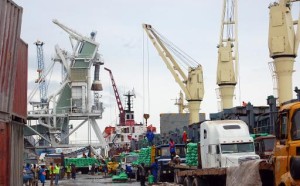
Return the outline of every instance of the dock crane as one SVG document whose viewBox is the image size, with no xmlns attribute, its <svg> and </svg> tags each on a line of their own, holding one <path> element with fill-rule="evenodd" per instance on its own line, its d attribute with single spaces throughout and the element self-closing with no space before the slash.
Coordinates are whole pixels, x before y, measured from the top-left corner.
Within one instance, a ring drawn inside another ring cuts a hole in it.
<svg viewBox="0 0 300 186">
<path fill-rule="evenodd" d="M 37 68 L 38 76 L 38 80 L 37 78 L 36 83 L 39 83 L 40 99 L 41 103 L 41 107 L 45 106 L 42 104 L 46 104 L 47 100 L 47 90 L 45 80 L 46 79 L 42 78 L 45 69 L 44 66 L 45 66 L 44 61 L 44 55 L 43 48 L 44 42 L 38 41 L 37 40 L 34 44 L 36 45 L 37 50 L 37 54 L 38 70 Z"/>
<path fill-rule="evenodd" d="M 123 107 L 122 104 L 118 91 L 113 75 L 111 70 L 105 67 L 104 68 L 107 72 L 108 70 L 111 79 L 112 85 L 114 92 L 118 107 L 119 111 L 119 124 L 121 125 L 125 125 L 125 112 Z"/>
<path fill-rule="evenodd" d="M 297 21 L 293 21 L 291 10 L 292 3 L 300 0 L 280 0 L 279 2 L 275 2 L 269 5 L 270 10 L 269 15 L 269 37 L 268 41 L 270 56 L 274 60 L 273 64 L 274 64 L 275 73 L 277 77 L 278 97 L 279 104 L 288 101 L 292 99 L 293 90 L 292 86 L 292 76 L 295 58 L 296 58 L 299 45 L 300 35 L 300 26 L 299 28 L 300 16 Z M 298 24 L 297 25 L 297 33 L 295 33 L 294 25 Z"/>
<path fill-rule="evenodd" d="M 238 48 L 237 25 L 237 0 L 223 0 L 223 8 L 221 22 L 221 29 L 218 47 L 218 54 L 217 77 L 217 84 L 219 87 L 219 92 L 221 100 L 221 106 L 222 110 L 234 107 L 233 106 L 233 99 L 234 95 L 235 87 L 237 83 L 238 71 Z"/>
<path fill-rule="evenodd" d="M 167 66 L 168 70 L 169 70 L 184 93 L 185 94 L 185 98 L 188 102 L 188 108 L 190 115 L 189 120 L 189 124 L 191 124 L 199 122 L 199 113 L 201 101 L 203 100 L 204 91 L 202 66 L 197 63 L 196 67 L 188 66 L 188 76 L 184 73 L 175 59 L 168 49 L 166 48 L 167 43 L 164 39 L 151 25 L 147 24 L 143 24 L 143 27 L 161 57 Z M 173 49 L 175 48 L 170 48 Z"/>
</svg>

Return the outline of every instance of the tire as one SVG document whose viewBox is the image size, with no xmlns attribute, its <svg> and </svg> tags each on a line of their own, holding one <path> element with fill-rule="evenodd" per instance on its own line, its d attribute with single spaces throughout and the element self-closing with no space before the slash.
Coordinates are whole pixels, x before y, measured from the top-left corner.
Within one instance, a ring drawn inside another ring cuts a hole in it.
<svg viewBox="0 0 300 186">
<path fill-rule="evenodd" d="M 192 186 L 192 178 L 189 177 L 185 177 L 183 184 L 185 186 Z"/>
<path fill-rule="evenodd" d="M 178 170 L 175 170 L 174 173 L 174 182 L 177 184 L 183 184 L 184 178 L 180 176 L 177 175 Z"/>
</svg>

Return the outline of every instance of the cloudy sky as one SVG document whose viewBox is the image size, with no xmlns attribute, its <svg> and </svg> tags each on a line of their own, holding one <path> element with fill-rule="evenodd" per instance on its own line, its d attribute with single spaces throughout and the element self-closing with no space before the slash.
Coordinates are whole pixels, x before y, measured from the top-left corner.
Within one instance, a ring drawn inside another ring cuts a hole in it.
<svg viewBox="0 0 300 186">
<path fill-rule="evenodd" d="M 134 88 L 137 95 L 134 104 L 137 122 L 143 121 L 143 113 L 150 113 L 149 123 L 159 127 L 159 113 L 176 113 L 178 109 L 174 104 L 175 100 L 179 93 L 180 88 L 150 42 L 147 43 L 147 37 L 142 28 L 143 23 L 149 23 L 158 31 L 201 64 L 203 68 L 205 92 L 204 99 L 201 105 L 201 112 L 207 113 L 205 118 L 209 119 L 209 113 L 218 112 L 218 101 L 216 95 L 216 87 L 217 47 L 220 31 L 222 0 L 184 0 L 111 0 L 107 1 L 101 0 L 53 0 L 49 1 L 41 0 L 15 0 L 16 3 L 23 7 L 22 38 L 29 46 L 29 93 L 32 88 L 37 75 L 36 49 L 33 43 L 37 40 L 45 41 L 44 50 L 46 66 L 50 64 L 51 57 L 54 53 L 54 47 L 57 43 L 62 48 L 70 50 L 68 35 L 51 21 L 55 19 L 84 35 L 88 36 L 91 31 L 97 31 L 96 39 L 100 44 L 99 52 L 102 56 L 106 67 L 111 69 L 121 95 L 127 91 Z M 252 0 L 250 1 L 239 1 L 239 30 L 240 84 L 237 85 L 234 105 L 240 105 L 242 101 L 250 102 L 257 106 L 266 105 L 266 97 L 273 94 L 272 76 L 269 69 L 268 62 L 273 61 L 269 58 L 268 45 L 268 21 L 270 0 Z M 102 120 L 98 121 L 101 129 L 110 124 L 114 124 L 117 118 L 118 112 L 108 73 L 101 68 L 101 80 L 104 86 L 102 94 L 102 100 L 106 108 Z M 296 59 L 295 67 L 294 80 L 299 80 L 299 63 Z M 298 81 L 293 81 L 295 87 Z M 149 68 L 142 67 L 149 64 Z M 53 77 L 54 81 L 60 81 Z"/>
</svg>

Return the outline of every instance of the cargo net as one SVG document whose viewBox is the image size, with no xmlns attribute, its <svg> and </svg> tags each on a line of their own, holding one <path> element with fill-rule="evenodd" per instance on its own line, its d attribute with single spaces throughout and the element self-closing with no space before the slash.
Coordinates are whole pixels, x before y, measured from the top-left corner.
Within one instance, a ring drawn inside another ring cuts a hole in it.
<svg viewBox="0 0 300 186">
<path fill-rule="evenodd" d="M 259 169 L 259 165 L 261 161 L 262 160 L 252 160 L 244 162 L 239 166 L 235 167 L 228 167 L 226 171 L 227 173 L 226 182 L 226 186 L 244 185 L 247 186 L 261 186 L 262 184 L 260 177 Z"/>
<path fill-rule="evenodd" d="M 186 160 L 186 164 L 189 166 L 197 166 L 198 164 L 198 156 L 197 143 L 188 143 L 187 146 Z"/>
</svg>

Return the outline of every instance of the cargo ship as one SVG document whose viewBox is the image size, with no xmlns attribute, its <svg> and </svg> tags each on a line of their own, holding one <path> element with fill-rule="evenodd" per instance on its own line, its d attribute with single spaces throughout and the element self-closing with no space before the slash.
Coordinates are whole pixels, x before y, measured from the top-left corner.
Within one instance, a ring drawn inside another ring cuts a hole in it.
<svg viewBox="0 0 300 186">
<path fill-rule="evenodd" d="M 124 93 L 126 106 L 124 110 L 123 107 L 118 107 L 121 108 L 119 116 L 119 123 L 115 124 L 115 126 L 109 126 L 105 127 L 102 135 L 110 147 L 109 154 L 110 157 L 117 154 L 124 152 L 129 152 L 133 150 L 138 150 L 134 147 L 132 147 L 132 142 L 137 141 L 143 140 L 148 129 L 155 133 L 157 128 L 151 125 L 147 126 L 143 122 L 137 123 L 135 119 L 133 107 L 133 100 L 135 96 L 134 91 L 128 91 L 125 95 Z"/>
</svg>

